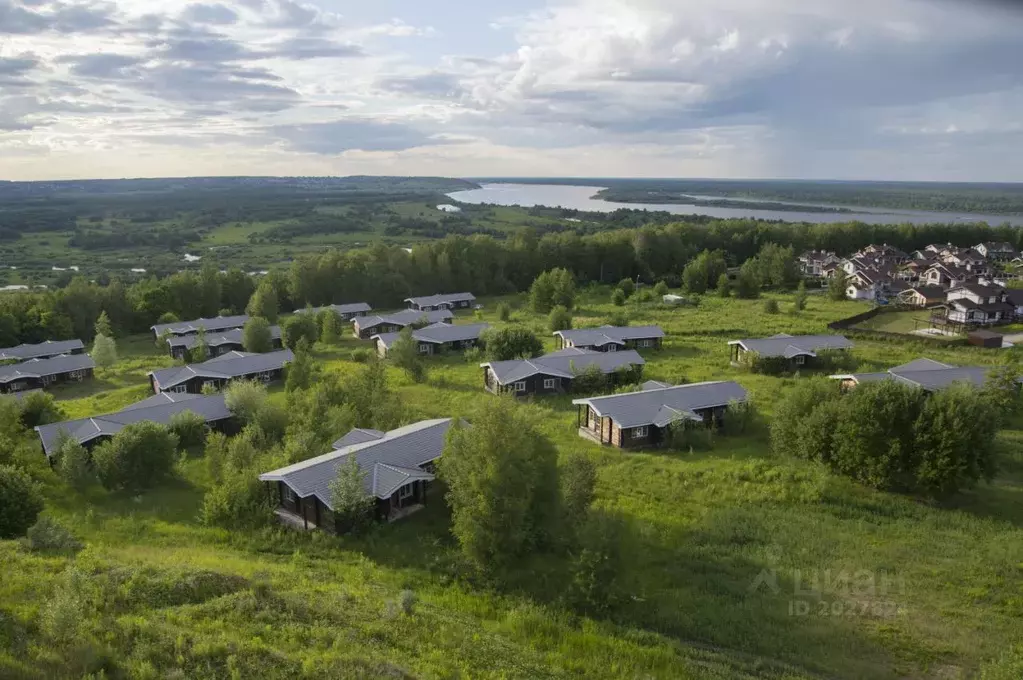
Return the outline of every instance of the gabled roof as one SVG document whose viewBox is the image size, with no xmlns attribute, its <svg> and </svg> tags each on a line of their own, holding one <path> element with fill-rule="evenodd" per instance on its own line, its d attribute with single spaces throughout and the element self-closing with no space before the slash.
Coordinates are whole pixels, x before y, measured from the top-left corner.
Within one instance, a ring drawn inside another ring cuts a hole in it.
<svg viewBox="0 0 1023 680">
<path fill-rule="evenodd" d="M 407 310 L 381 315 L 366 316 L 353 319 L 353 323 L 361 329 L 366 329 L 385 324 L 390 324 L 403 327 L 423 321 L 429 324 L 450 321 L 454 316 L 449 309 L 430 311 Z"/>
<path fill-rule="evenodd" d="M 238 345 L 242 345 L 243 333 L 243 329 L 234 329 L 225 332 L 206 336 L 206 344 L 210 347 L 214 347 L 231 344 Z M 198 342 L 199 338 L 198 334 L 191 334 L 180 336 L 172 336 L 167 339 L 168 345 L 173 348 L 178 347 L 183 347 L 186 349 L 192 349 Z M 280 327 L 275 325 L 269 328 L 272 340 L 279 340 L 281 337 L 281 331 Z"/>
<path fill-rule="evenodd" d="M 46 359 L 34 359 L 13 365 L 0 366 L 0 383 L 8 383 L 23 378 L 38 378 L 66 373 L 73 371 L 95 368 L 95 363 L 89 355 L 82 354 L 62 355 Z"/>
<path fill-rule="evenodd" d="M 725 406 L 733 402 L 744 402 L 749 398 L 746 390 L 734 380 L 698 383 L 655 389 L 648 389 L 632 393 L 572 400 L 573 404 L 589 406 L 598 416 L 610 418 L 622 428 L 630 428 L 648 425 L 664 426 L 679 418 L 702 419 L 695 412 L 700 410 Z"/>
<path fill-rule="evenodd" d="M 417 479 L 431 480 L 433 475 L 421 469 L 424 465 L 441 457 L 452 418 L 422 421 L 387 432 L 381 437 L 349 445 L 314 458 L 259 475 L 260 481 L 282 481 L 300 497 L 314 496 L 333 511 L 330 483 L 337 477 L 338 468 L 352 455 L 364 474 L 363 485 L 367 494 L 386 500 L 401 486 Z"/>
<path fill-rule="evenodd" d="M 293 360 L 294 356 L 290 349 L 258 354 L 233 351 L 201 363 L 158 370 L 149 373 L 155 380 L 161 389 L 166 389 L 183 383 L 194 377 L 228 380 L 267 371 L 280 369 L 287 363 Z"/>
<path fill-rule="evenodd" d="M 471 340 L 478 340 L 482 332 L 490 328 L 489 324 L 485 323 L 462 325 L 454 325 L 443 323 L 436 323 L 417 330 L 413 331 L 412 336 L 416 341 L 434 344 L 441 344 Z M 389 349 L 400 336 L 400 333 L 387 333 L 372 336 L 375 339 L 382 343 L 384 347 Z"/>
<path fill-rule="evenodd" d="M 63 432 L 83 444 L 102 436 L 112 436 L 129 424 L 145 421 L 167 424 L 175 414 L 189 410 L 204 418 L 208 423 L 229 418 L 233 415 L 224 403 L 224 395 L 162 394 L 139 402 L 114 413 L 38 426 L 34 428 L 40 438 L 45 454 L 50 457 L 56 447 Z"/>
<path fill-rule="evenodd" d="M 71 340 L 55 341 L 50 340 L 35 344 L 21 344 L 17 346 L 0 349 L 0 361 L 13 359 L 20 360 L 26 360 L 44 356 L 50 356 L 70 353 L 76 350 L 84 350 L 84 343 L 78 339 Z"/>
<path fill-rule="evenodd" d="M 434 306 L 446 303 L 453 303 L 465 301 L 473 302 L 476 298 L 472 293 L 465 292 L 460 293 L 438 294 L 428 296 L 407 298 L 403 301 L 419 306 Z"/>
<path fill-rule="evenodd" d="M 357 303 L 335 304 L 320 307 L 302 308 L 294 310 L 295 315 L 309 312 L 317 314 L 325 310 L 332 310 L 339 314 L 346 314 L 367 313 L 373 310 L 369 304 L 362 302 Z"/>
<path fill-rule="evenodd" d="M 791 358 L 798 355 L 815 356 L 817 351 L 847 349 L 854 347 L 852 342 L 843 336 L 839 335 L 818 335 L 792 336 L 785 334 L 779 334 L 768 338 L 735 340 L 727 342 L 731 345 L 738 345 L 747 351 L 755 352 L 764 357 L 782 357 Z"/>
<path fill-rule="evenodd" d="M 249 319 L 249 315 L 239 315 L 235 316 L 220 316 L 208 319 L 201 318 L 196 320 L 153 325 L 150 329 L 158 336 L 168 333 L 178 335 L 198 333 L 201 328 L 209 333 L 243 327 Z"/>
<path fill-rule="evenodd" d="M 916 286 L 902 292 L 915 292 L 927 299 L 939 298 L 944 299 L 946 295 L 945 289 L 940 286 Z"/>
<path fill-rule="evenodd" d="M 971 293 L 980 297 L 987 297 L 999 295 L 1006 290 L 1000 286 L 984 285 L 977 283 L 962 283 L 952 288 L 947 292 L 950 294 L 961 290 Z"/>
<path fill-rule="evenodd" d="M 955 383 L 965 383 L 979 388 L 984 386 L 990 373 L 995 369 L 991 367 L 956 367 L 929 359 L 923 358 L 890 369 L 886 372 L 880 373 L 833 375 L 833 379 L 852 380 L 858 383 L 892 379 L 929 392 L 948 387 Z M 1019 378 L 1016 382 L 1023 382 L 1023 378 Z"/>
<path fill-rule="evenodd" d="M 553 333 L 553 335 L 562 337 L 565 341 L 569 341 L 578 346 L 601 346 L 609 344 L 624 345 L 626 341 L 633 340 L 655 338 L 663 338 L 665 334 L 659 326 L 618 327 L 607 325 L 595 328 L 562 330 Z"/>
<path fill-rule="evenodd" d="M 488 362 L 480 364 L 481 367 L 489 367 L 500 385 L 507 385 L 535 375 L 542 375 L 571 379 L 594 365 L 606 374 L 610 374 L 619 369 L 644 365 L 645 361 L 634 349 L 616 352 L 599 352 L 577 348 L 567 348 L 531 359 Z"/>
<path fill-rule="evenodd" d="M 373 429 L 355 428 L 331 444 L 335 450 L 348 446 L 367 442 L 383 438 L 386 434 L 385 432 Z"/>
</svg>

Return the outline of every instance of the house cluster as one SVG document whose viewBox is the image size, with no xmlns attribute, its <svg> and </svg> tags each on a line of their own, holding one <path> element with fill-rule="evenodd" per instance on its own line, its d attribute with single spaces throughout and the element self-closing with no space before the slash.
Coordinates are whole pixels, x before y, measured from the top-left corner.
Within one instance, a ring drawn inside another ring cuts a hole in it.
<svg viewBox="0 0 1023 680">
<path fill-rule="evenodd" d="M 8 348 L 0 349 L 0 362 L 4 362 L 0 367 L 0 393 L 8 394 L 40 389 L 67 382 L 79 382 L 92 377 L 95 366 L 94 361 L 86 354 L 83 342 L 77 339 L 64 341 L 47 341 L 36 344 L 24 344 Z"/>
</svg>

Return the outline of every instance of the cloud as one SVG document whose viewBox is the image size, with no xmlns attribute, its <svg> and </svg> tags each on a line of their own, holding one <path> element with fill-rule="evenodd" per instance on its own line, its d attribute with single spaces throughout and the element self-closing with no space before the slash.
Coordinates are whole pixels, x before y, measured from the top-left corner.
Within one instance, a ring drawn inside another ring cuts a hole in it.
<svg viewBox="0 0 1023 680">
<path fill-rule="evenodd" d="M 237 12 L 223 4 L 206 4 L 196 3 L 188 6 L 182 14 L 182 19 L 187 22 L 202 24 L 217 25 L 228 25 L 236 23 L 239 18 Z"/>
<path fill-rule="evenodd" d="M 406 124 L 367 120 L 350 119 L 299 125 L 280 126 L 273 129 L 274 134 L 286 140 L 298 151 L 319 154 L 338 154 L 352 150 L 375 151 L 400 151 L 424 146 L 448 143 L 443 139 L 434 137 Z"/>
</svg>

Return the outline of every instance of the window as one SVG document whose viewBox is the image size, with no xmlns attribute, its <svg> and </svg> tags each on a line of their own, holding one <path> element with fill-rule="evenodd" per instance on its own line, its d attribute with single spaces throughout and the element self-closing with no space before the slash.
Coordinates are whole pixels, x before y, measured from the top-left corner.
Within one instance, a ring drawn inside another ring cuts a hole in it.
<svg viewBox="0 0 1023 680">
<path fill-rule="evenodd" d="M 608 345 L 608 347 L 607 351 L 611 352 L 615 352 L 618 351 L 618 346 L 612 343 Z"/>
<path fill-rule="evenodd" d="M 291 503 L 296 503 L 297 497 L 293 489 L 286 485 L 284 487 L 284 501 Z"/>
<path fill-rule="evenodd" d="M 427 354 L 430 352 L 430 348 L 429 344 L 425 343 L 420 343 L 418 348 L 419 354 Z"/>
<path fill-rule="evenodd" d="M 803 355 L 797 355 L 795 358 L 795 363 L 798 365 L 804 365 L 806 361 L 806 357 Z"/>
<path fill-rule="evenodd" d="M 556 385 L 556 379 L 552 378 L 545 378 L 543 382 L 544 389 L 554 389 Z"/>
<path fill-rule="evenodd" d="M 520 392 L 526 392 L 526 381 L 519 381 L 514 383 L 513 387 L 515 391 Z"/>
<path fill-rule="evenodd" d="M 652 346 L 652 340 L 648 339 L 642 339 L 638 341 L 638 346 L 642 348 L 647 348 Z"/>
<path fill-rule="evenodd" d="M 649 434 L 648 430 L 648 426 L 642 426 L 631 429 L 631 439 L 639 439 L 646 438 Z"/>
<path fill-rule="evenodd" d="M 411 483 L 403 486 L 399 488 L 398 493 L 398 499 L 401 500 L 407 499 L 413 495 L 413 487 Z"/>
</svg>

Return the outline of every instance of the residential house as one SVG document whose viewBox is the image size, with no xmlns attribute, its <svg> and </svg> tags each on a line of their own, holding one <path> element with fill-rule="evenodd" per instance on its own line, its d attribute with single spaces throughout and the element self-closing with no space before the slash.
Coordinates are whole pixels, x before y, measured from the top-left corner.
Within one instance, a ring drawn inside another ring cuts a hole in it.
<svg viewBox="0 0 1023 680">
<path fill-rule="evenodd" d="M 877 245 L 871 244 L 858 251 L 857 256 L 865 257 L 869 257 L 889 263 L 896 263 L 911 259 L 908 254 L 893 246 L 886 244 Z"/>
<path fill-rule="evenodd" d="M 145 421 L 168 425 L 176 414 L 187 411 L 194 413 L 203 418 L 209 427 L 227 430 L 234 414 L 226 407 L 223 394 L 209 395 L 162 393 L 131 405 L 117 412 L 37 426 L 34 429 L 39 437 L 45 455 L 50 458 L 54 455 L 63 435 L 71 438 L 88 449 L 120 432 L 127 425 Z"/>
<path fill-rule="evenodd" d="M 935 263 L 924 272 L 921 278 L 921 283 L 930 286 L 940 286 L 948 288 L 954 287 L 968 281 L 971 277 L 971 273 L 967 270 L 953 265 L 949 265 L 942 263 Z"/>
<path fill-rule="evenodd" d="M 856 300 L 874 300 L 877 294 L 874 286 L 864 284 L 859 281 L 847 281 L 846 295 L 849 299 Z"/>
<path fill-rule="evenodd" d="M 656 382 L 647 383 L 641 391 L 624 394 L 577 399 L 572 402 L 578 406 L 577 420 L 580 435 L 598 442 L 622 448 L 640 448 L 666 444 L 668 430 L 673 424 L 685 421 L 721 425 L 730 404 L 746 402 L 748 398 L 746 390 L 736 382 L 720 381 L 671 386 Z"/>
<path fill-rule="evenodd" d="M 47 359 L 63 355 L 73 355 L 82 354 L 86 351 L 83 342 L 77 338 L 72 340 L 54 341 L 50 340 L 36 344 L 23 344 L 13 347 L 0 349 L 0 362 L 12 361 L 17 362 L 26 361 L 32 359 Z"/>
<path fill-rule="evenodd" d="M 353 335 L 358 338 L 369 339 L 375 335 L 398 332 L 406 326 L 425 326 L 441 322 L 449 322 L 454 318 L 450 310 L 445 309 L 435 311 L 423 312 L 416 310 L 406 310 L 389 314 L 357 317 L 353 321 Z"/>
<path fill-rule="evenodd" d="M 465 292 L 461 293 L 441 294 L 422 297 L 410 297 L 405 300 L 408 304 L 409 309 L 420 311 L 433 311 L 445 309 L 466 309 L 471 307 L 476 298 L 472 293 Z"/>
<path fill-rule="evenodd" d="M 1012 244 L 1005 242 L 985 242 L 977 245 L 972 248 L 990 261 L 1009 261 L 1021 255 Z"/>
<path fill-rule="evenodd" d="M 208 350 L 208 356 L 215 357 L 231 352 L 244 350 L 243 341 L 243 329 L 235 329 L 223 333 L 206 335 L 205 340 Z M 178 359 L 183 359 L 187 357 L 189 352 L 198 344 L 200 338 L 198 334 L 173 336 L 167 338 L 167 343 L 171 357 Z M 283 347 L 280 326 L 270 326 L 272 349 L 277 350 Z"/>
<path fill-rule="evenodd" d="M 554 332 L 558 349 L 573 347 L 603 352 L 614 352 L 623 349 L 633 349 L 660 348 L 664 334 L 663 330 L 657 326 L 617 327 L 607 325 L 595 328 L 562 330 Z"/>
<path fill-rule="evenodd" d="M 90 356 L 82 353 L 72 355 L 61 355 L 45 359 L 34 359 L 16 364 L 0 366 L 0 393 L 12 393 L 49 387 L 55 384 L 70 382 L 79 382 L 92 377 L 96 365 Z"/>
<path fill-rule="evenodd" d="M 552 394 L 568 391 L 578 374 L 596 369 L 608 377 L 613 383 L 618 372 L 628 371 L 631 377 L 641 372 L 645 361 L 634 349 L 610 353 L 578 348 L 566 348 L 531 359 L 486 362 L 479 365 L 484 369 L 484 383 L 487 390 L 498 394 L 509 393 L 518 396 Z"/>
<path fill-rule="evenodd" d="M 1012 288 L 1005 290 L 1007 302 L 1013 306 L 1015 319 L 1019 320 L 1019 319 L 1023 318 L 1023 289 Z"/>
<path fill-rule="evenodd" d="M 362 473 L 364 492 L 375 499 L 376 518 L 392 520 L 406 515 L 425 504 L 428 487 L 433 480 L 435 463 L 441 457 L 452 418 L 422 421 L 386 432 L 371 430 L 354 430 L 334 444 L 334 450 L 317 457 L 259 475 L 259 479 L 270 484 L 278 501 L 277 513 L 283 521 L 306 528 L 320 528 L 332 533 L 342 533 L 348 529 L 334 514 L 334 506 L 330 485 L 337 478 L 339 469 L 349 460 L 354 459 Z"/>
<path fill-rule="evenodd" d="M 266 383 L 282 380 L 285 366 L 295 358 L 290 349 L 280 351 L 258 354 L 233 351 L 201 363 L 158 370 L 148 373 L 153 393 L 171 392 L 199 394 L 205 388 L 220 389 L 228 383 L 235 380 L 250 380 Z"/>
<path fill-rule="evenodd" d="M 946 290 L 940 286 L 918 286 L 907 289 L 897 296 L 899 303 L 911 306 L 925 308 L 937 306 L 945 303 L 946 299 Z"/>
<path fill-rule="evenodd" d="M 838 264 L 842 261 L 834 252 L 819 250 L 812 250 L 804 253 L 799 257 L 799 263 L 801 272 L 804 276 L 811 277 L 823 277 L 828 268 Z"/>
<path fill-rule="evenodd" d="M 974 284 L 963 284 L 948 290 L 945 308 L 945 319 L 954 324 L 977 325 L 1009 322 L 1015 318 L 1015 307 L 1009 302 L 1004 288 L 997 286 Z"/>
<path fill-rule="evenodd" d="M 818 352 L 827 351 L 846 351 L 855 345 L 842 335 L 817 335 L 795 336 L 779 334 L 768 338 L 755 338 L 729 341 L 731 361 L 735 366 L 747 364 L 758 358 L 787 360 L 793 369 L 813 364 L 813 360 L 818 358 Z"/>
<path fill-rule="evenodd" d="M 464 325 L 454 325 L 446 323 L 437 323 L 412 331 L 412 338 L 417 344 L 417 348 L 420 354 L 431 355 L 447 351 L 460 351 L 479 345 L 482 332 L 490 328 L 489 324 L 483 323 Z M 381 357 L 385 356 L 395 341 L 399 339 L 401 332 L 377 334 L 371 337 L 376 344 L 378 353 Z"/>
<path fill-rule="evenodd" d="M 926 271 L 932 266 L 938 262 L 935 258 L 921 258 L 917 259 L 912 259 L 900 264 L 896 276 L 905 281 L 914 282 L 918 282 Z"/>
<path fill-rule="evenodd" d="M 982 276 L 990 273 L 990 267 L 985 257 L 973 249 L 964 249 L 958 249 L 950 250 L 940 258 L 941 262 L 947 265 L 952 265 L 964 269 L 974 276 Z"/>
<path fill-rule="evenodd" d="M 890 369 L 886 372 L 831 375 L 831 379 L 840 380 L 843 387 L 849 389 L 863 383 L 884 380 L 894 380 L 930 392 L 945 388 L 957 383 L 963 383 L 979 388 L 984 386 L 993 369 L 992 367 L 958 367 L 925 358 L 921 358 Z M 1022 377 L 1016 382 L 1023 382 Z"/>
<path fill-rule="evenodd" d="M 344 321 L 350 321 L 355 318 L 365 316 L 373 310 L 370 305 L 363 302 L 358 303 L 336 304 L 320 307 L 295 309 L 295 314 L 309 313 L 318 314 L 323 311 L 330 310 L 334 312 Z"/>
<path fill-rule="evenodd" d="M 153 325 L 151 329 L 156 340 L 165 335 L 177 336 L 195 334 L 202 330 L 209 334 L 242 328 L 249 319 L 249 315 L 239 315 L 237 316 L 220 316 L 208 319 L 201 318 L 196 320 Z"/>
</svg>

